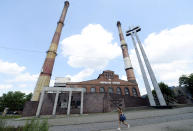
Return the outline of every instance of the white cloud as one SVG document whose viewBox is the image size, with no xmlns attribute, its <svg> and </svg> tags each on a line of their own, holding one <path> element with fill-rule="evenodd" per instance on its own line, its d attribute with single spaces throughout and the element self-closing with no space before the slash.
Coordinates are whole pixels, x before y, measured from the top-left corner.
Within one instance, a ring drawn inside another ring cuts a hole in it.
<svg viewBox="0 0 193 131">
<path fill-rule="evenodd" d="M 85 80 L 85 78 L 86 78 L 92 75 L 94 71 L 95 70 L 91 69 L 87 68 L 88 69 L 85 69 L 81 71 L 77 74 L 72 76 L 71 75 L 67 75 L 66 77 L 70 77 L 72 82 L 77 82 Z"/>
<path fill-rule="evenodd" d="M 0 84 L 0 89 L 9 89 L 13 87 L 13 85 L 9 84 Z"/>
<path fill-rule="evenodd" d="M 19 87 L 24 88 L 28 86 L 27 84 L 20 84 Z"/>
<path fill-rule="evenodd" d="M 37 79 L 39 75 L 40 74 L 31 74 L 27 72 L 28 73 L 22 73 L 18 75 L 13 79 L 6 81 L 9 82 L 30 82 L 28 81 L 33 82 L 37 81 Z"/>
<path fill-rule="evenodd" d="M 147 94 L 146 88 L 140 88 L 139 87 L 141 96 L 145 95 L 146 94 Z"/>
<path fill-rule="evenodd" d="M 160 77 L 160 81 L 161 80 L 165 81 L 170 82 L 174 80 L 176 81 L 176 82 L 175 86 L 177 84 L 179 76 L 181 76 L 183 74 L 187 74 L 191 73 L 192 70 L 193 72 L 193 69 L 191 69 L 191 64 L 192 66 L 193 62 L 186 60 L 182 60 L 178 59 L 180 60 L 173 61 L 166 63 L 154 64 L 153 66 L 155 70 L 159 71 L 158 73 Z"/>
<path fill-rule="evenodd" d="M 171 29 L 167 29 L 162 31 L 158 33 L 153 33 L 148 36 L 144 41 L 143 45 L 145 49 L 147 55 L 151 64 L 158 81 L 162 81 L 166 83 L 170 86 L 174 85 L 178 85 L 178 79 L 181 75 L 185 74 L 189 74 L 193 72 L 193 41 L 193 25 L 182 25 Z M 137 59 L 134 50 L 130 50 L 132 63 L 136 71 L 136 73 L 140 78 L 141 80 L 141 72 L 139 68 Z M 139 86 L 143 87 L 140 91 L 144 89 L 144 84 L 140 81 Z"/>
<path fill-rule="evenodd" d="M 67 63 L 71 66 L 77 68 L 85 68 L 71 79 L 74 80 L 79 81 L 91 74 L 96 70 L 103 69 L 109 62 L 111 60 L 121 55 L 121 50 L 117 43 L 113 43 L 113 37 L 112 33 L 109 32 L 104 29 L 101 25 L 97 24 L 90 24 L 84 28 L 83 29 L 80 34 L 73 35 L 69 37 L 64 39 L 62 42 L 62 53 L 64 57 L 68 57 L 68 59 Z M 86 71 L 86 74 L 82 74 L 85 73 Z"/>
<path fill-rule="evenodd" d="M 24 66 L 20 66 L 16 63 L 11 63 L 0 60 L 0 73 L 9 74 L 18 74 L 25 70 L 26 68 Z"/>
<path fill-rule="evenodd" d="M 2 75 L 1 78 L 0 83 L 1 81 L 0 90 L 0 95 L 2 95 L 2 93 L 7 93 L 9 91 L 17 91 L 28 92 L 32 92 L 33 89 L 35 85 L 34 86 L 36 79 L 37 81 L 38 75 L 36 74 L 31 74 L 28 72 L 26 72 L 26 68 L 25 66 L 21 66 L 16 63 L 6 62 L 0 59 L 0 75 Z"/>
<path fill-rule="evenodd" d="M 102 26 L 98 24 L 94 25 L 90 24 L 84 28 L 81 33 L 81 34 L 74 35 L 67 38 L 62 41 L 62 47 L 63 55 L 68 57 L 68 64 L 72 66 L 72 67 L 76 67 L 95 68 L 102 68 L 106 66 L 108 64 L 109 60 L 113 59 L 122 54 L 119 46 L 115 43 L 113 44 L 112 42 L 113 38 L 112 33 L 109 32 L 105 30 Z"/>
<path fill-rule="evenodd" d="M 167 63 L 172 61 L 183 60 L 192 60 L 193 56 L 192 50 L 193 44 L 193 36 L 192 38 L 193 30 L 193 25 L 182 25 L 180 26 L 179 26 L 169 30 L 168 29 L 164 30 L 159 33 L 153 33 L 151 34 L 145 39 L 144 44 L 146 51 L 149 57 L 153 63 L 159 62 L 158 63 L 162 62 L 163 63 Z"/>
<path fill-rule="evenodd" d="M 127 80 L 127 79 L 126 75 L 122 75 L 120 79 L 128 81 Z"/>
</svg>

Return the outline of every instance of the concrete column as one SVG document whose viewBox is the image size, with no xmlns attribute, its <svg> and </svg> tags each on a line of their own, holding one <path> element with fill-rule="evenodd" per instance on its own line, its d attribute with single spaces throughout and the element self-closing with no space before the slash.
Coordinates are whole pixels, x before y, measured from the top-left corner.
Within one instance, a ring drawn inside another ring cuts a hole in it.
<svg viewBox="0 0 193 131">
<path fill-rule="evenodd" d="M 146 65 L 148 71 L 153 85 L 157 95 L 159 102 L 161 106 L 166 106 L 166 103 L 161 91 L 158 84 L 155 76 L 150 64 L 145 52 L 141 44 L 141 41 L 140 41 L 138 36 L 135 30 L 134 32 L 135 36 L 139 45 L 142 55 L 144 59 L 144 61 Z"/>
<path fill-rule="evenodd" d="M 148 95 L 149 101 L 151 106 L 156 106 L 153 95 L 152 96 L 152 92 L 148 81 L 147 76 L 145 72 L 145 71 L 141 58 L 137 48 L 135 40 L 132 33 L 131 32 L 131 36 L 133 43 L 135 49 L 139 64 L 143 78 L 146 89 Z"/>
<path fill-rule="evenodd" d="M 37 118 L 40 114 L 41 109 L 43 102 L 44 95 L 45 91 L 43 90 L 42 89 L 41 95 L 38 106 L 36 114 L 36 116 Z"/>
<path fill-rule="evenodd" d="M 71 101 L 72 91 L 69 91 L 69 95 L 68 106 L 67 115 L 70 115 L 71 103 Z"/>
<path fill-rule="evenodd" d="M 83 99 L 84 91 L 81 91 L 81 105 L 80 110 L 80 114 L 83 114 Z"/>
<path fill-rule="evenodd" d="M 56 93 L 54 105 L 52 115 L 55 115 L 58 101 L 59 91 L 56 92 Z"/>
</svg>

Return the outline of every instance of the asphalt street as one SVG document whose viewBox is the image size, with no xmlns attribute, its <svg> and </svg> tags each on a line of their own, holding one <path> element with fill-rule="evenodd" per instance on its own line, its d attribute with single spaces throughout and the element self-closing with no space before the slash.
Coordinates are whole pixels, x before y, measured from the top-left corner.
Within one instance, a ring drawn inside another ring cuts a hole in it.
<svg viewBox="0 0 193 131">
<path fill-rule="evenodd" d="M 163 126 L 163 130 L 159 130 L 162 131 L 193 131 L 193 106 L 188 106 L 190 107 L 185 107 L 169 109 L 153 109 L 135 110 L 137 109 L 129 110 L 124 112 L 127 118 L 127 122 L 131 125 L 131 129 L 127 129 L 123 124 L 122 126 L 122 130 L 137 131 L 160 131 L 157 129 L 162 129 Z M 53 118 L 52 116 L 42 116 L 37 119 L 41 120 L 48 119 L 48 123 L 50 127 L 48 131 L 115 131 L 118 127 L 118 116 L 117 112 L 110 112 L 108 113 L 98 113 L 79 115 L 78 114 L 74 115 L 67 116 L 65 115 L 59 115 Z M 16 127 L 25 125 L 26 121 L 30 119 L 33 119 L 33 117 L 23 117 L 25 118 L 11 119 L 7 121 L 7 126 L 14 126 Z M 172 125 L 176 127 L 183 128 L 183 129 L 188 128 L 187 130 L 165 130 L 166 128 L 169 129 Z"/>
<path fill-rule="evenodd" d="M 118 125 L 118 121 L 111 121 L 107 122 L 99 122 L 95 123 L 79 124 L 76 125 L 76 123 L 71 125 L 61 126 L 54 126 L 50 128 L 50 131 L 95 131 L 106 130 L 117 129 Z M 130 127 L 141 126 L 153 124 L 163 123 L 167 122 L 176 121 L 184 120 L 193 119 L 193 113 L 183 113 L 185 114 L 169 115 L 163 116 L 153 117 L 138 119 L 130 119 L 126 121 L 132 126 Z M 126 128 L 123 124 L 122 127 L 125 131 L 126 129 Z"/>
</svg>

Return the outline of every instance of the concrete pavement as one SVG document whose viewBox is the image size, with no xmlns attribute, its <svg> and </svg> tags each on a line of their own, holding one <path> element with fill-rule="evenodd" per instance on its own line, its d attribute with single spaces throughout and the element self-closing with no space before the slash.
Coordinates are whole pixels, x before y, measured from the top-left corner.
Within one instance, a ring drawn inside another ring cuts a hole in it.
<svg viewBox="0 0 193 131">
<path fill-rule="evenodd" d="M 127 118 L 127 121 L 131 126 L 130 130 L 134 131 L 140 129 L 140 131 L 142 130 L 147 131 L 145 130 L 152 131 L 148 129 L 150 128 L 155 129 L 158 127 L 160 127 L 157 129 L 162 129 L 163 126 L 163 130 L 166 130 L 167 124 L 168 123 L 170 123 L 176 125 L 181 124 L 180 128 L 184 126 L 182 125 L 188 126 L 188 128 L 192 126 L 190 125 L 192 124 L 186 125 L 188 122 L 191 123 L 193 119 L 193 107 L 182 107 L 184 108 L 164 109 L 158 109 L 142 110 L 134 111 L 136 110 L 130 111 L 128 111 L 124 112 Z M 50 118 L 50 116 L 43 116 L 39 119 L 41 120 L 45 118 L 48 118 L 48 122 L 50 126 L 50 127 L 49 131 L 109 131 L 113 131 L 117 129 L 118 125 L 118 115 L 115 111 L 110 113 L 101 113 L 78 115 L 71 115 L 70 117 L 64 116 L 57 116 L 54 118 Z M 10 120 L 8 121 L 8 125 L 16 126 L 20 126 L 25 124 L 27 118 L 19 118 L 21 119 Z M 127 130 L 129 129 L 123 128 L 123 130 Z M 174 130 L 174 131 L 178 131 L 179 130 Z M 174 124 L 177 123 L 179 124 Z"/>
<path fill-rule="evenodd" d="M 192 120 L 193 123 L 193 113 L 184 113 L 182 114 L 167 115 L 161 116 L 157 116 L 142 118 L 132 119 L 128 119 L 127 121 L 131 126 L 131 128 L 129 129 L 127 129 L 125 125 L 122 125 L 122 129 L 124 130 L 129 130 L 134 131 L 132 130 L 137 130 L 139 129 L 135 127 L 139 127 L 140 129 L 143 129 L 149 130 L 149 128 L 155 129 L 158 127 L 153 125 L 156 125 L 162 123 L 166 123 L 166 124 L 171 122 L 180 121 L 179 123 L 181 123 L 181 120 Z M 54 126 L 50 128 L 50 131 L 99 131 L 103 130 L 112 131 L 116 130 L 118 126 L 118 121 L 110 121 L 106 122 L 100 121 L 102 122 L 98 122 L 81 124 L 66 125 Z M 150 124 L 150 128 L 149 126 Z M 142 128 L 140 128 L 141 126 Z M 138 130 L 140 131 L 142 130 Z"/>
</svg>

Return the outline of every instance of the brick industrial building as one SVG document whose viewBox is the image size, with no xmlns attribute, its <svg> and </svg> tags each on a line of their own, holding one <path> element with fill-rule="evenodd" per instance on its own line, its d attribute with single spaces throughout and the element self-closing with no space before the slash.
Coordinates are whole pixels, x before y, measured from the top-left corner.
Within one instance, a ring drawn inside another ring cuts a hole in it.
<svg viewBox="0 0 193 131">
<path fill-rule="evenodd" d="M 85 93 L 111 93 L 123 95 L 126 95 L 140 97 L 140 94 L 137 83 L 135 82 L 130 82 L 123 80 L 119 79 L 119 76 L 113 73 L 115 72 L 108 70 L 105 71 L 103 71 L 103 73 L 99 75 L 97 79 L 80 82 L 71 82 L 63 83 L 61 82 L 56 80 L 55 86 L 58 87 L 66 87 L 75 88 L 73 87 L 80 88 L 84 88 Z"/>
<path fill-rule="evenodd" d="M 103 71 L 103 73 L 99 75 L 97 79 L 80 82 L 68 82 L 71 81 L 66 78 L 56 78 L 56 79 L 53 89 L 56 88 L 82 88 L 84 89 L 83 112 L 84 113 L 105 112 L 109 112 L 115 110 L 117 105 L 118 107 L 120 104 L 122 108 L 142 106 L 149 106 L 149 104 L 148 99 L 141 98 L 137 83 L 135 82 L 131 82 L 119 79 L 118 75 L 114 74 L 114 72 L 109 70 L 105 70 L 107 71 Z M 43 99 L 43 103 L 41 108 L 40 115 L 51 115 L 53 110 L 55 98 L 56 98 L 56 93 L 52 92 L 46 92 Z M 60 92 L 59 96 L 58 97 L 58 101 L 56 107 L 56 113 L 57 115 L 62 114 L 66 114 L 67 112 L 67 108 L 69 99 L 69 95 L 68 92 L 63 91 L 65 92 Z M 79 113 L 80 111 L 80 105 L 81 93 L 75 92 L 72 93 L 71 102 L 70 113 Z M 34 116 L 36 113 L 38 105 L 38 102 L 28 102 L 25 106 L 23 113 L 23 116 Z"/>
</svg>

